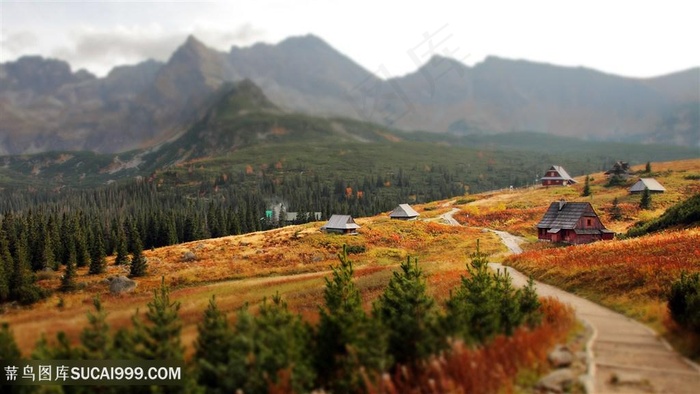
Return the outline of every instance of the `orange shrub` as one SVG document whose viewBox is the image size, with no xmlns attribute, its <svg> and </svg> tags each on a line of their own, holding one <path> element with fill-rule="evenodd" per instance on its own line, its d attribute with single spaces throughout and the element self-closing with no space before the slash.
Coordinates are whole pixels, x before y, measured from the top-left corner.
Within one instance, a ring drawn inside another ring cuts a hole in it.
<svg viewBox="0 0 700 394">
<path fill-rule="evenodd" d="M 519 235 L 526 235 L 529 233 L 534 233 L 534 227 L 542 216 L 546 208 L 512 208 L 498 209 L 498 207 L 484 208 L 479 209 L 473 209 L 465 211 L 461 211 L 453 216 L 461 225 L 477 227 L 486 227 L 515 233 Z"/>
<path fill-rule="evenodd" d="M 520 328 L 510 337 L 501 335 L 485 346 L 470 348 L 460 341 L 455 342 L 448 353 L 430 359 L 413 368 L 399 366 L 393 375 L 385 374 L 380 378 L 368 383 L 370 393 L 387 393 L 391 394 L 406 393 L 491 393 L 512 392 L 514 380 L 519 371 L 524 368 L 534 368 L 542 373 L 546 365 L 546 358 L 549 350 L 558 343 L 563 342 L 575 323 L 574 311 L 570 307 L 550 298 L 541 299 L 544 318 L 542 324 L 534 329 Z"/>
<path fill-rule="evenodd" d="M 599 242 L 585 245 L 551 249 L 533 250 L 508 257 L 505 263 L 543 280 L 571 290 L 575 289 L 607 295 L 630 295 L 630 293 L 660 300 L 665 299 L 666 292 L 671 282 L 677 278 L 682 270 L 693 272 L 700 271 L 700 229 L 662 233 L 633 239 Z"/>
</svg>

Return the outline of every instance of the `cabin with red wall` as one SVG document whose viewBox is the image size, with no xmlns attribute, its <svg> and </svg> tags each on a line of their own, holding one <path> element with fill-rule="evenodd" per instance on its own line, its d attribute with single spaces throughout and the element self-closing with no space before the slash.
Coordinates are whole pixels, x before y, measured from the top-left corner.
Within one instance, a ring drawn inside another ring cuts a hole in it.
<svg viewBox="0 0 700 394">
<path fill-rule="evenodd" d="M 572 184 L 577 183 L 566 171 L 563 167 L 553 165 L 547 170 L 545 174 L 541 179 L 542 185 L 545 186 L 567 186 Z"/>
<path fill-rule="evenodd" d="M 605 228 L 590 203 L 584 202 L 568 202 L 562 201 L 552 203 L 543 217 L 537 226 L 538 232 L 538 239 L 551 242 L 560 242 L 574 244 L 580 244 L 602 240 L 614 239 L 614 232 Z"/>
</svg>

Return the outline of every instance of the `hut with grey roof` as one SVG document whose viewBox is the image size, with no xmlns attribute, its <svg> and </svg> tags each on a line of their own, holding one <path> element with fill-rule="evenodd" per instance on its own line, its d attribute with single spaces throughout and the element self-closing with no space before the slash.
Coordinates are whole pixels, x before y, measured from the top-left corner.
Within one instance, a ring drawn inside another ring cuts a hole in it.
<svg viewBox="0 0 700 394">
<path fill-rule="evenodd" d="M 613 239 L 614 232 L 605 228 L 601 221 L 595 212 L 591 204 L 587 202 L 567 202 L 563 200 L 551 203 L 547 211 L 541 220 L 537 225 L 539 240 L 554 242 L 561 242 L 575 244 L 589 243 L 600 240 L 606 240 Z"/>
<path fill-rule="evenodd" d="M 328 233 L 355 234 L 360 227 L 354 220 L 350 215 L 341 215 L 333 214 L 325 225 L 321 227 L 321 230 Z"/>
<path fill-rule="evenodd" d="M 412 220 L 416 219 L 420 214 L 414 210 L 409 204 L 399 204 L 389 215 L 391 219 L 408 220 Z"/>
<path fill-rule="evenodd" d="M 642 193 L 646 187 L 652 193 L 662 193 L 667 190 L 656 180 L 652 178 L 641 178 L 638 182 L 633 185 L 629 190 L 630 194 L 635 194 Z"/>
</svg>

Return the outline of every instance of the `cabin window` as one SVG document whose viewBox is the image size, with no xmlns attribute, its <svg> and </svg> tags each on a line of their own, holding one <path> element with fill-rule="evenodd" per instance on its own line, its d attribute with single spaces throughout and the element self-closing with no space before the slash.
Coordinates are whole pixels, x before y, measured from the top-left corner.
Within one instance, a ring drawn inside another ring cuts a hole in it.
<svg viewBox="0 0 700 394">
<path fill-rule="evenodd" d="M 586 221 L 586 225 L 587 227 L 591 227 L 592 225 L 592 220 L 591 218 L 587 218 Z"/>
</svg>

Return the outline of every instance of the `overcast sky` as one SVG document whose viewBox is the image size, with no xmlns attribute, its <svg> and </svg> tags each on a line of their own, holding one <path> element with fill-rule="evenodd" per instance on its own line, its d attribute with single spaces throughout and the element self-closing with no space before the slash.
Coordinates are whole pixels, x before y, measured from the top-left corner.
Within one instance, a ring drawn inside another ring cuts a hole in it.
<svg viewBox="0 0 700 394">
<path fill-rule="evenodd" d="M 517 1 L 449 1 L 433 0 L 420 2 L 365 0 L 342 1 L 316 0 L 272 1 L 30 1 L 0 0 L 0 62 L 12 61 L 23 55 L 39 55 L 67 60 L 74 69 L 85 68 L 98 75 L 105 75 L 114 65 L 135 63 L 150 58 L 165 61 L 190 33 L 209 46 L 226 52 L 233 46 L 248 46 L 257 42 L 277 43 L 287 37 L 313 33 L 369 70 L 383 77 L 402 75 L 414 71 L 433 54 L 447 55 L 470 65 L 480 62 L 488 55 L 536 61 L 568 66 L 583 66 L 614 74 L 635 77 L 651 77 L 700 66 L 700 52 L 697 39 L 700 35 L 697 7 L 694 1 L 681 0 L 647 1 L 549 1 L 539 0 Z"/>
</svg>

